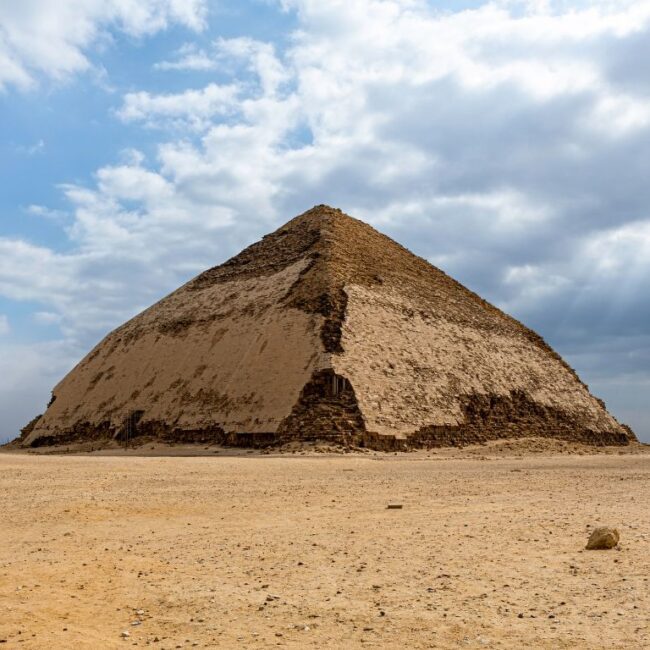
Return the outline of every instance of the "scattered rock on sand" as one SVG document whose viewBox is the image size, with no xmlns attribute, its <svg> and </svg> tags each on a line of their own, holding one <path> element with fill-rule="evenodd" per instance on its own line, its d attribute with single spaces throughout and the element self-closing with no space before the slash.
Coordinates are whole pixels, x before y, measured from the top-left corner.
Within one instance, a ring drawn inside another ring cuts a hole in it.
<svg viewBox="0 0 650 650">
<path fill-rule="evenodd" d="M 586 548 L 588 550 L 612 549 L 618 544 L 620 537 L 618 530 L 610 527 L 599 527 L 594 529 L 589 538 Z"/>
</svg>

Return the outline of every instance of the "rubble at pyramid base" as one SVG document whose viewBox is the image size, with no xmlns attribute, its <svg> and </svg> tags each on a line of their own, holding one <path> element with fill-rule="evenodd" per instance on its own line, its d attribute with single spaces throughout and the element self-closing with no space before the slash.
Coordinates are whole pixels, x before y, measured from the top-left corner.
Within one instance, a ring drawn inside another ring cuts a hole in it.
<svg viewBox="0 0 650 650">
<path fill-rule="evenodd" d="M 532 402 L 522 391 L 513 391 L 510 396 L 469 395 L 463 399 L 464 423 L 457 425 L 426 425 L 404 437 L 367 431 L 350 381 L 330 370 L 318 371 L 304 388 L 291 414 L 285 418 L 276 432 L 227 432 L 215 425 L 197 429 L 182 429 L 160 421 L 142 420 L 143 411 L 131 412 L 119 428 L 112 428 L 108 421 L 99 426 L 84 422 L 56 435 L 37 438 L 31 443 L 31 447 L 57 446 L 91 442 L 96 448 L 107 447 L 117 443 L 138 447 L 154 441 L 170 444 L 195 444 L 247 448 L 273 448 L 296 442 L 306 443 L 310 442 L 391 452 L 446 447 L 463 447 L 498 440 L 544 438 L 594 446 L 627 446 L 635 438 L 631 431 L 595 431 L 582 428 L 563 412 Z M 28 424 L 17 444 L 32 431 Z"/>
</svg>

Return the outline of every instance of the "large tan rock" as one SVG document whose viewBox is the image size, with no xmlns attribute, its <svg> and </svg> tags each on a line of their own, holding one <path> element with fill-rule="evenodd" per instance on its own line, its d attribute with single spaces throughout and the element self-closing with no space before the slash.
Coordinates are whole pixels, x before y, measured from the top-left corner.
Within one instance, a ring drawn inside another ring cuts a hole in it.
<svg viewBox="0 0 650 650">
<path fill-rule="evenodd" d="M 585 549 L 590 550 L 604 550 L 614 548 L 619 542 L 620 536 L 618 530 L 610 527 L 598 527 L 592 531 Z"/>
<path fill-rule="evenodd" d="M 628 444 L 631 437 L 579 379 L 574 371 L 537 335 L 436 268 L 362 222 L 326 206 L 316 206 L 223 264 L 208 270 L 109 334 L 53 389 L 53 402 L 18 444 L 47 445 L 82 440 L 104 441 L 127 436 L 133 441 L 147 436 L 170 440 L 252 445 L 320 438 L 387 449 L 424 445 L 458 445 L 505 437 L 543 436 L 594 444 Z"/>
</svg>

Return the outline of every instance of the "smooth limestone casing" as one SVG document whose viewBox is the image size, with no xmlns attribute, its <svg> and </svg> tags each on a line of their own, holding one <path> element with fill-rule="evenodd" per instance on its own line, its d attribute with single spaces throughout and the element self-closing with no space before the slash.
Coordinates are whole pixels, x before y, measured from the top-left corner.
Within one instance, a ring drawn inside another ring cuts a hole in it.
<svg viewBox="0 0 650 650">
<path fill-rule="evenodd" d="M 25 442 L 26 446 L 39 437 L 60 434 L 80 422 L 98 426 L 107 421 L 117 429 L 132 410 L 140 408 L 145 412 L 141 422 L 159 421 L 184 429 L 199 429 L 216 425 L 228 432 L 273 432 L 291 411 L 302 389 L 316 370 L 329 365 L 329 356 L 322 352 L 320 335 L 323 317 L 281 305 L 282 300 L 307 264 L 304 259 L 273 275 L 219 283 L 197 290 L 186 285 L 140 314 L 105 338 L 54 389 L 55 400 Z"/>
<path fill-rule="evenodd" d="M 334 371 L 350 380 L 368 431 L 403 437 L 426 425 L 458 425 L 464 423 L 460 399 L 473 393 L 507 397 L 514 390 L 522 390 L 533 401 L 580 417 L 581 425 L 597 431 L 618 431 L 620 426 L 576 378 L 565 365 L 523 336 L 501 334 L 454 323 L 437 314 L 422 314 L 417 306 L 393 289 L 348 285 L 345 289 L 348 299 L 341 340 L 344 353 L 333 357 Z"/>
</svg>

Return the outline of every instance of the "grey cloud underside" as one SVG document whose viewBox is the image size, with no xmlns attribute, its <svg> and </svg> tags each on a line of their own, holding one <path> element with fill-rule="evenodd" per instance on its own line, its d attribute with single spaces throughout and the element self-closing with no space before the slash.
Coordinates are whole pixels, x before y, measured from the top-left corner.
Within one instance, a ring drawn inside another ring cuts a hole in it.
<svg viewBox="0 0 650 650">
<path fill-rule="evenodd" d="M 650 97 L 650 29 L 647 27 L 624 39 L 609 38 L 597 48 L 594 48 L 593 54 L 599 58 L 607 79 L 615 86 L 625 91 Z"/>
</svg>

